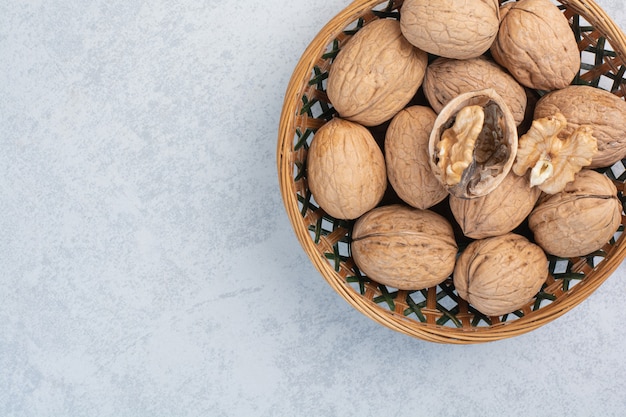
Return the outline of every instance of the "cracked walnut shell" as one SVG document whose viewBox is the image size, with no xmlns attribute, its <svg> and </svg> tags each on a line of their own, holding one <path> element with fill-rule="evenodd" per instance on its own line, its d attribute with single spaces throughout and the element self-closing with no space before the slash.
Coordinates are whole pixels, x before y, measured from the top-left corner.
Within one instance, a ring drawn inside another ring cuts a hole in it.
<svg viewBox="0 0 626 417">
<path fill-rule="evenodd" d="M 538 204 L 529 217 L 529 226 L 534 236 L 535 241 L 547 252 L 556 256 L 566 258 L 580 256 L 584 256 L 602 248 L 611 238 L 617 230 L 622 221 L 622 207 L 617 195 L 617 189 L 609 178 L 593 170 L 585 169 L 577 174 L 574 181 L 568 184 L 562 192 L 552 195 L 547 195 L 541 198 Z"/>
<path fill-rule="evenodd" d="M 331 216 L 341 219 L 354 219 L 376 206 L 381 200 L 386 189 L 387 183 L 384 155 L 370 132 L 359 124 L 338 118 L 334 118 L 318 129 L 312 141 L 307 156 L 307 179 L 310 190 L 316 202 Z"/>
<path fill-rule="evenodd" d="M 423 50 L 432 54 L 449 58 L 466 59 L 479 56 L 488 50 L 497 35 L 499 22 L 499 9 L 497 0 L 467 0 L 460 2 L 456 0 L 405 0 L 402 6 L 400 21 L 403 35 L 414 45 Z"/>
<path fill-rule="evenodd" d="M 407 105 L 422 84 L 427 63 L 427 54 L 410 44 L 402 35 L 399 21 L 392 19 L 380 19 L 371 22 L 358 31 L 340 50 L 329 71 L 327 86 L 328 98 L 341 117 L 368 126 L 378 125 L 390 119 L 399 111 Z"/>
<path fill-rule="evenodd" d="M 553 91 L 543 96 L 537 103 L 534 113 L 534 118 L 541 118 L 560 113 L 564 115 L 567 121 L 564 131 L 569 134 L 582 125 L 588 125 L 592 127 L 592 135 L 596 138 L 598 151 L 593 157 L 589 168 L 607 167 L 626 157 L 626 103 L 624 99 L 602 89 L 583 85 L 571 85 L 561 90 Z"/>
<path fill-rule="evenodd" d="M 461 94 L 449 102 L 438 115 L 429 139 L 429 162 L 434 174 L 451 194 L 463 198 L 473 198 L 486 195 L 499 185 L 510 170 L 515 158 L 518 142 L 516 124 L 508 107 L 500 96 L 491 88 L 478 91 Z"/>
<path fill-rule="evenodd" d="M 580 55 L 575 37 L 566 18 L 556 5 L 549 0 L 521 0 L 506 5 L 501 8 L 501 21 L 497 37 L 490 49 L 495 61 L 510 71 L 519 83 L 527 87 L 542 90 L 553 90 L 563 88 L 570 84 L 580 69 Z"/>
<path fill-rule="evenodd" d="M 454 271 L 453 279 L 455 287 L 460 297 L 468 302 L 482 313 L 491 316 L 498 316 L 509 313 L 521 308 L 531 301 L 540 289 L 547 278 L 549 273 L 547 257 L 540 247 L 528 241 L 525 237 L 511 232 L 504 235 L 474 241 L 468 245 L 458 258 Z"/>
<path fill-rule="evenodd" d="M 568 123 L 562 114 L 558 113 L 552 116 L 534 120 L 528 132 L 519 138 L 516 160 L 513 166 L 513 171 L 518 175 L 524 175 L 530 168 L 530 186 L 536 186 L 544 192 L 550 194 L 554 194 L 563 190 L 567 183 L 573 181 L 576 173 L 591 163 L 592 157 L 597 151 L 597 141 L 591 134 L 592 130 L 591 126 L 583 125 L 570 132 L 563 132 Z"/>
<path fill-rule="evenodd" d="M 436 118 L 436 114 L 431 108 L 424 106 L 410 106 L 397 114 L 392 120 L 386 132 L 384 148 L 388 179 L 399 198 L 411 206 L 422 209 L 427 209 L 444 200 L 448 193 L 433 174 L 428 161 L 428 144 L 429 136 Z"/>
<path fill-rule="evenodd" d="M 353 228 L 351 247 L 353 259 L 359 269 L 376 282 L 399 289 L 416 290 L 434 286 L 444 281 L 453 271 L 458 250 L 451 225 L 444 217 L 429 210 L 421 210 L 398 204 L 375 208 L 358 219 Z"/>
</svg>

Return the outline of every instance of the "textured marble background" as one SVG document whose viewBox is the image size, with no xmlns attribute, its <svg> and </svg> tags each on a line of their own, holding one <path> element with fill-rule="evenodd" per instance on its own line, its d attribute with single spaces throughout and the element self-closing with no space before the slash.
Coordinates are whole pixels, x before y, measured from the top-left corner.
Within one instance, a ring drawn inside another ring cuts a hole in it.
<svg viewBox="0 0 626 417">
<path fill-rule="evenodd" d="M 441 346 L 406 337 L 378 325 L 347 305 L 314 270 L 293 234 L 279 194 L 275 164 L 276 135 L 283 95 L 296 61 L 323 24 L 348 4 L 345 0 L 240 2 L 204 1 L 5 1 L 0 6 L 0 416 L 347 416 L 392 415 L 468 416 L 623 416 L 626 412 L 626 365 L 623 302 L 626 291 L 626 267 L 622 266 L 595 294 L 567 315 L 529 334 L 512 339 L 478 346 Z M 597 0 L 625 29 L 626 11 L 622 0 Z"/>
</svg>

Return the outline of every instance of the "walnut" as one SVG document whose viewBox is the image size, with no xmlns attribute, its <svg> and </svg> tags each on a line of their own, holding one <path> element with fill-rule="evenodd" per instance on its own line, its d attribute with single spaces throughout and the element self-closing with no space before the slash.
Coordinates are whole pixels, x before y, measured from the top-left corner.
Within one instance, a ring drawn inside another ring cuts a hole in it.
<svg viewBox="0 0 626 417">
<path fill-rule="evenodd" d="M 592 157 L 597 151 L 597 141 L 591 134 L 592 128 L 587 125 L 581 126 L 568 134 L 563 132 L 567 124 L 565 117 L 560 112 L 552 116 L 534 120 L 528 132 L 519 138 L 516 160 L 513 166 L 513 171 L 518 175 L 523 175 L 531 168 L 530 181 L 531 186 L 536 186 L 544 192 L 550 194 L 554 194 L 563 190 L 567 183 L 573 181 L 576 173 L 591 163 Z"/>
<path fill-rule="evenodd" d="M 478 91 L 461 94 L 449 102 L 438 115 L 429 139 L 429 162 L 434 174 L 451 194 L 463 198 L 473 198 L 488 194 L 502 181 L 511 168 L 515 157 L 518 137 L 515 122 L 510 111 L 499 95 L 492 88 Z"/>
<path fill-rule="evenodd" d="M 449 128 L 444 130 L 437 148 L 439 163 L 438 165 L 441 169 L 443 182 L 447 185 L 452 186 L 459 184 L 463 173 L 473 160 L 474 151 L 478 137 L 482 130 L 485 118 L 485 110 L 480 106 L 474 105 L 464 107 L 457 113 L 454 124 Z"/>
<path fill-rule="evenodd" d="M 402 32 L 409 42 L 421 49 L 432 54 L 451 58 L 464 59 L 476 57 L 487 51 L 497 35 L 499 22 L 498 0 L 468 0 L 461 2 L 454 0 L 405 0 L 402 6 L 400 20 Z"/>
<path fill-rule="evenodd" d="M 444 200 L 448 193 L 433 174 L 428 161 L 428 139 L 436 118 L 436 114 L 431 108 L 424 106 L 411 106 L 399 112 L 392 120 L 386 132 L 384 149 L 388 180 L 400 199 L 412 206 L 421 209 L 426 209 Z"/>
<path fill-rule="evenodd" d="M 540 289 L 548 276 L 548 263 L 546 255 L 540 247 L 528 241 L 525 237 L 512 233 L 508 233 L 504 235 L 474 241 L 468 245 L 458 258 L 454 271 L 453 279 L 455 287 L 460 297 L 467 301 L 482 313 L 491 316 L 497 316 L 512 312 L 521 308 L 531 301 Z"/>
<path fill-rule="evenodd" d="M 429 210 L 422 210 L 400 205 L 391 205 L 375 208 L 358 219 L 353 228 L 351 247 L 353 258 L 359 269 L 372 279 L 382 284 L 400 289 L 413 290 L 427 288 L 443 282 L 453 271 L 456 255 L 458 250 L 451 225 L 445 218 Z"/>
<path fill-rule="evenodd" d="M 567 120 L 567 125 L 564 130 L 564 134 L 570 134 L 581 125 L 590 125 L 593 129 L 592 134 L 597 140 L 598 152 L 594 155 L 589 168 L 607 167 L 626 157 L 626 102 L 621 98 L 607 91 L 589 86 L 579 85 L 573 85 L 560 90 L 551 92 L 543 96 L 538 102 L 535 109 L 534 118 L 541 118 L 560 113 L 564 115 Z"/>
<path fill-rule="evenodd" d="M 529 216 L 529 226 L 533 233 L 535 241 L 547 252 L 553 255 L 566 258 L 587 255 L 599 249 L 611 239 L 621 223 L 622 215 L 622 210 L 615 185 L 605 176 L 592 170 L 584 169 L 577 174 L 573 182 L 569 183 L 562 192 L 552 195 L 547 195 L 541 198 L 537 206 Z"/>
<path fill-rule="evenodd" d="M 508 69 L 521 85 L 540 90 L 551 90 L 563 88 L 570 84 L 580 69 L 580 55 L 575 37 L 564 14 L 549 0 L 521 0 L 507 5 L 506 9 L 501 11 L 502 16 L 497 37 L 490 49 L 493 57 L 499 64 Z"/>
<path fill-rule="evenodd" d="M 339 52 L 330 69 L 327 84 L 328 98 L 341 117 L 368 126 L 378 125 L 390 119 L 411 100 L 422 83 L 427 63 L 427 54 L 411 45 L 402 35 L 399 21 L 392 19 L 380 19 L 367 24 L 352 37 Z"/>
<path fill-rule="evenodd" d="M 387 187 L 386 171 L 383 153 L 368 130 L 359 124 L 338 118 L 334 118 L 319 128 L 314 137 L 307 155 L 307 177 L 309 188 L 315 200 L 323 210 L 333 217 L 343 219 L 354 219 L 376 206 L 382 198 Z"/>
<path fill-rule="evenodd" d="M 496 63 L 481 56 L 476 58 L 464 60 L 452 59 L 439 57 L 428 65 L 423 85 L 424 93 L 434 111 L 439 112 L 448 102 L 459 94 L 488 88 L 492 88 L 501 96 L 508 106 L 518 126 L 524 119 L 527 103 L 527 98 L 525 90 L 512 76 Z"/>
<path fill-rule="evenodd" d="M 455 219 L 460 226 L 465 236 L 475 239 L 497 236 L 505 234 L 513 230 L 521 224 L 533 209 L 540 195 L 541 191 L 536 187 L 531 187 L 527 176 L 519 176 L 510 171 L 499 186 L 485 196 L 472 199 L 466 199 L 450 196 L 449 202 L 450 208 Z"/>
</svg>

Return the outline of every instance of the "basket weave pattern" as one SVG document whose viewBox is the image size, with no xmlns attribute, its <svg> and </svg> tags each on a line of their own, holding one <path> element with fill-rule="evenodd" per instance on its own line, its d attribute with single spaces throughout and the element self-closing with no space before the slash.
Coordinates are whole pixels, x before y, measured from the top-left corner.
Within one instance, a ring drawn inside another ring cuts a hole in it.
<svg viewBox="0 0 626 417">
<path fill-rule="evenodd" d="M 584 257 L 565 259 L 549 256 L 549 277 L 535 298 L 520 310 L 498 317 L 485 316 L 458 296 L 450 278 L 438 286 L 418 291 L 399 290 L 376 283 L 361 273 L 351 259 L 349 242 L 353 223 L 331 217 L 318 206 L 308 189 L 306 177 L 306 157 L 308 148 L 318 128 L 336 115 L 324 89 L 329 69 L 337 53 L 356 31 L 373 20 L 381 18 L 399 18 L 402 1 L 357 0 L 327 24 L 308 47 L 297 66 L 288 87 L 280 123 L 277 156 L 279 180 L 285 206 L 296 235 L 312 262 L 335 291 L 360 312 L 391 329 L 428 341 L 446 343 L 480 343 L 515 336 L 535 329 L 555 319 L 580 303 L 601 285 L 619 265 L 626 255 L 626 237 L 622 234 L 626 220 L 624 216 L 618 232 L 601 250 Z M 561 0 L 561 9 L 569 21 L 578 42 L 582 62 L 580 71 L 574 82 L 605 89 L 622 98 L 626 95 L 626 37 L 604 12 L 590 0 Z M 626 205 L 626 160 L 601 171 L 616 183 L 622 206 Z M 376 137 L 384 137 L 384 126 L 371 129 Z"/>
</svg>

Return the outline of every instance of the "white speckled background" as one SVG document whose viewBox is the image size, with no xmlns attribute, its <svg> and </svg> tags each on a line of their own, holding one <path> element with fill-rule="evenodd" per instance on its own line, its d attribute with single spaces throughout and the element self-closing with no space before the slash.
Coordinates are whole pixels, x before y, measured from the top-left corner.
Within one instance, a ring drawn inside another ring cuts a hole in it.
<svg viewBox="0 0 626 417">
<path fill-rule="evenodd" d="M 196 1 L 6 1 L 0 7 L 0 416 L 366 416 L 373 415 L 458 416 L 623 416 L 626 411 L 626 365 L 623 302 L 626 290 L 626 267 L 622 266 L 595 294 L 567 315 L 525 336 L 479 346 L 446 346 L 419 341 L 384 328 L 354 310 L 335 294 L 311 265 L 294 236 L 280 198 L 275 165 L 276 135 L 283 95 L 296 61 L 323 24 L 348 4 L 345 0 L 240 2 Z M 622 0 L 597 0 L 622 28 L 626 28 L 626 10 Z"/>
</svg>

